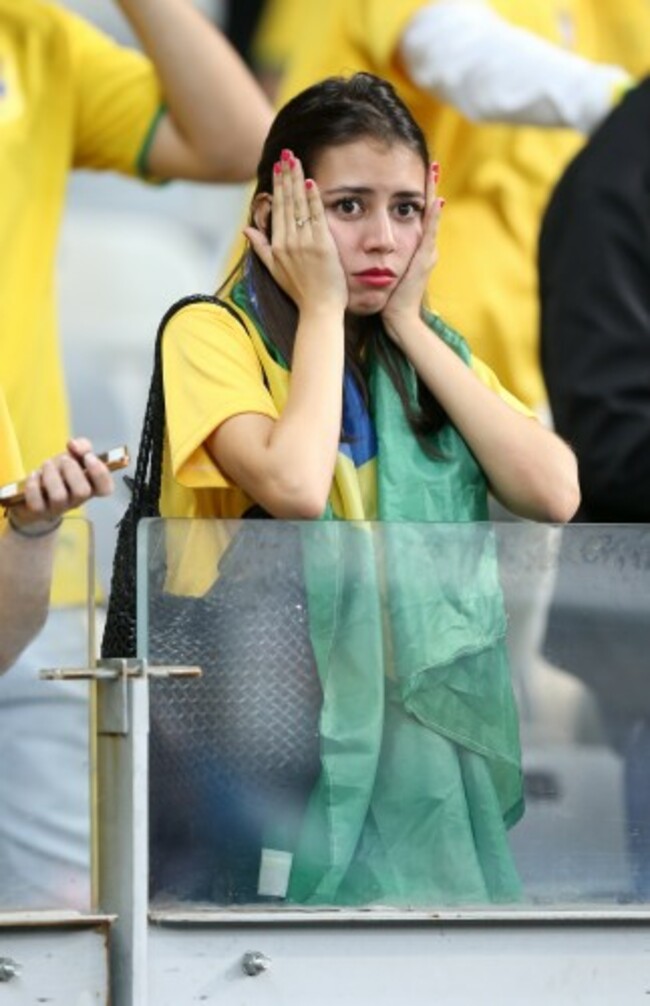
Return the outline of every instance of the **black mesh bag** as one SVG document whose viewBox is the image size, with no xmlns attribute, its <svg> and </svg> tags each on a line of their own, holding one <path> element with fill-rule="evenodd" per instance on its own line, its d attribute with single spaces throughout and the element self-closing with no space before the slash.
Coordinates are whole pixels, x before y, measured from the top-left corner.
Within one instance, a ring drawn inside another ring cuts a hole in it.
<svg viewBox="0 0 650 1006">
<path fill-rule="evenodd" d="M 307 799 L 320 772 L 318 725 L 322 695 L 309 636 L 299 526 L 254 519 L 242 525 L 219 562 L 219 574 L 211 590 L 198 599 L 165 593 L 165 561 L 149 566 L 148 659 L 153 664 L 198 664 L 204 672 L 200 679 L 167 679 L 153 684 L 150 694 L 150 887 L 152 897 L 230 904 L 256 902 L 260 851 L 264 845 L 292 850 Z M 141 518 L 158 516 L 165 421 L 161 347 L 163 330 L 172 315 L 190 302 L 218 303 L 239 319 L 230 306 L 212 297 L 199 295 L 179 301 L 165 314 L 158 331 L 153 372 L 129 505 L 120 524 L 102 650 L 103 657 L 136 655 L 136 526 Z M 268 517 L 258 506 L 247 517 Z"/>
</svg>

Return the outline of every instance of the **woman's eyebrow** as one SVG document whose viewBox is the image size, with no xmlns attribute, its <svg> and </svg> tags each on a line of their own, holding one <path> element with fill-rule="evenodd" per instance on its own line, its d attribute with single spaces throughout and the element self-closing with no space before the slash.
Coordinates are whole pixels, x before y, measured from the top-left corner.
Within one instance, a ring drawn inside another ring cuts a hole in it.
<svg viewBox="0 0 650 1006">
<path fill-rule="evenodd" d="M 363 194 L 369 194 L 374 191 L 372 187 L 368 186 L 341 185 L 336 187 L 325 190 L 324 194 L 331 195 L 342 193 Z"/>
<path fill-rule="evenodd" d="M 345 193 L 345 194 L 362 195 L 374 194 L 377 191 L 371 186 L 341 185 L 330 189 L 324 190 L 323 195 L 333 195 Z M 415 198 L 425 199 L 425 193 L 420 190 L 405 190 L 391 193 L 391 197 L 395 197 L 404 199 Z"/>
</svg>

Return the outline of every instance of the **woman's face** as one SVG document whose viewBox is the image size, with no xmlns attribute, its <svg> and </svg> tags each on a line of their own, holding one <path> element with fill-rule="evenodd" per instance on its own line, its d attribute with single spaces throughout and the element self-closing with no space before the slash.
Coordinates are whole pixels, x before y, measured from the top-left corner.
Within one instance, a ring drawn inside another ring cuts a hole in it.
<svg viewBox="0 0 650 1006">
<path fill-rule="evenodd" d="M 317 159 L 313 176 L 318 185 L 325 208 L 326 217 L 340 256 L 348 284 L 348 310 L 354 314 L 367 315 L 381 311 L 406 270 L 422 236 L 422 221 L 425 204 L 426 171 L 419 155 L 401 142 L 388 146 L 366 139 L 325 150 Z"/>
</svg>

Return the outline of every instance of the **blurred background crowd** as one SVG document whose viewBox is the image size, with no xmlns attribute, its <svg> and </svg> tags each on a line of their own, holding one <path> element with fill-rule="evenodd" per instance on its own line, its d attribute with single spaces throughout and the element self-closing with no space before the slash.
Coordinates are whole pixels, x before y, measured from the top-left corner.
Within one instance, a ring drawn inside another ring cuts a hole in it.
<svg viewBox="0 0 650 1006">
<path fill-rule="evenodd" d="M 313 81 L 332 74 L 366 70 L 391 79 L 417 117 L 443 170 L 440 191 L 448 201 L 440 237 L 440 261 L 429 290 L 432 306 L 463 333 L 504 384 L 575 445 L 583 470 L 584 519 L 650 521 L 650 324 L 647 222 L 650 218 L 647 150 L 636 138 L 650 135 L 647 86 L 635 87 L 650 70 L 650 5 L 644 0 L 327 0 L 320 4 L 283 0 L 195 0 L 195 5 L 226 36 L 251 69 L 270 102 L 277 105 Z M 144 184 L 111 172 L 79 170 L 70 175 L 57 261 L 58 318 L 73 430 L 91 436 L 98 451 L 123 442 L 136 452 L 151 370 L 157 323 L 173 301 L 189 292 L 214 292 L 238 243 L 248 191 L 247 182 Z M 599 129 L 622 104 L 628 110 L 620 125 L 629 141 L 623 158 L 610 153 L 564 192 L 543 244 L 542 287 L 538 281 L 538 239 L 546 205 L 565 169 L 592 134 L 621 150 L 621 134 Z M 129 496 L 119 476 L 113 496 L 87 506 L 95 527 L 98 570 L 104 588 L 108 587 L 117 526 Z M 58 6 L 71 9 L 124 46 L 140 46 L 119 6 L 103 0 L 61 0 Z M 632 736 L 640 753 L 630 761 L 632 774 L 650 749 L 647 716 L 615 723 L 620 750 Z M 604 433 L 631 427 L 631 440 L 608 441 Z M 609 255 L 617 239 L 626 249 L 614 269 Z M 595 319 L 581 310 L 589 303 L 600 304 Z M 601 294 L 604 280 L 614 280 L 611 293 Z M 607 219 L 600 232 L 594 207 Z M 578 234 L 564 227 L 575 218 Z M 532 652 L 528 637 L 521 651 Z"/>
</svg>

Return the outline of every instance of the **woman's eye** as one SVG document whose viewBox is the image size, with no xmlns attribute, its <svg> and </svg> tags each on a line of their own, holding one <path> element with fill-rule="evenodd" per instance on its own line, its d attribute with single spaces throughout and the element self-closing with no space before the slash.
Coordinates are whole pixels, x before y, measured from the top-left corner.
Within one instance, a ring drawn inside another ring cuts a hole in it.
<svg viewBox="0 0 650 1006">
<path fill-rule="evenodd" d="M 343 216 L 349 216 L 358 214 L 362 209 L 360 201 L 356 198 L 346 197 L 337 201 L 335 207 Z"/>
<path fill-rule="evenodd" d="M 395 208 L 398 217 L 405 219 L 422 215 L 424 208 L 420 203 L 406 202 L 397 204 Z"/>
</svg>

